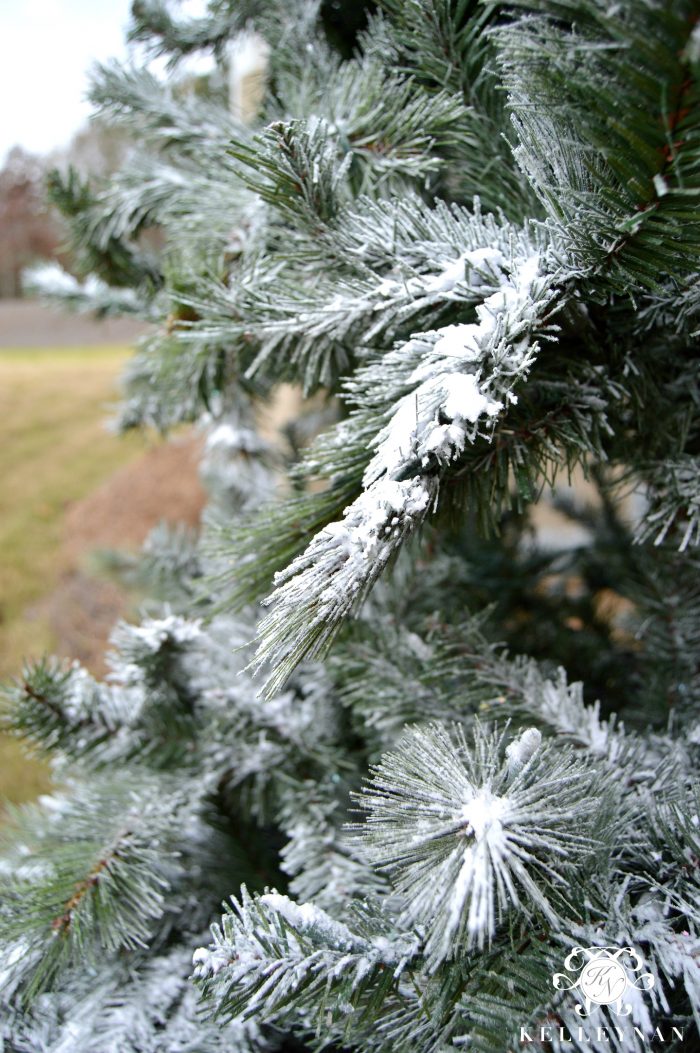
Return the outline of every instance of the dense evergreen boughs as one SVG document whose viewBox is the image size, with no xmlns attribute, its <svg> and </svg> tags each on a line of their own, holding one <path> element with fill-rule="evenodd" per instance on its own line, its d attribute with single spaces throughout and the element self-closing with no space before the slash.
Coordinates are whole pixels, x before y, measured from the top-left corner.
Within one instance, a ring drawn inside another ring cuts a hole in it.
<svg viewBox="0 0 700 1053">
<path fill-rule="evenodd" d="M 198 421 L 206 436 L 202 473 L 212 495 L 201 537 L 159 527 L 138 560 L 115 556 L 112 567 L 154 595 L 141 622 L 116 627 L 107 680 L 47 658 L 4 689 L 3 723 L 54 761 L 57 793 L 9 817 L 0 858 L 0 1049 L 9 1053 L 245 1053 L 358 1050 L 364 1053 L 500 1053 L 517 1048 L 629 1053 L 696 1048 L 700 1021 L 700 679 L 699 96 L 700 4 L 693 0 L 386 0 L 374 5 L 295 0 L 211 0 L 205 16 L 187 19 L 173 2 L 133 3 L 134 63 L 97 68 L 91 94 L 98 112 L 130 130 L 134 144 L 122 170 L 105 183 L 56 173 L 50 192 L 70 221 L 85 279 L 45 271 L 35 278 L 70 305 L 140 315 L 152 324 L 126 375 L 123 427 Z M 575 948 L 621 951 L 630 982 L 620 1003 L 588 1005 L 566 964 Z M 300 411 L 279 442 L 260 437 L 258 408 L 292 382 Z M 191 56 L 211 56 L 209 72 L 192 73 Z"/>
</svg>

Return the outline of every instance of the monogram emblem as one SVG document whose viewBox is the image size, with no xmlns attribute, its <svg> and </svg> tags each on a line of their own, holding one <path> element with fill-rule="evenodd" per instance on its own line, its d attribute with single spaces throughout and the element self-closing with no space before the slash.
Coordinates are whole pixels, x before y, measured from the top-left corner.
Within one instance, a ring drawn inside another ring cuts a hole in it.
<svg viewBox="0 0 700 1053">
<path fill-rule="evenodd" d="M 553 985 L 558 990 L 579 991 L 584 1003 L 576 1006 L 576 1013 L 580 1016 L 588 1016 L 594 1007 L 604 1005 L 611 1006 L 617 1016 L 627 1016 L 631 1011 L 631 1004 L 623 1002 L 626 992 L 631 988 L 642 991 L 649 991 L 654 985 L 654 976 L 648 972 L 643 972 L 644 963 L 637 951 L 630 947 L 592 947 L 588 948 L 574 947 L 565 960 L 564 967 L 567 972 L 553 974 Z M 579 974 L 572 978 L 569 973 Z"/>
</svg>

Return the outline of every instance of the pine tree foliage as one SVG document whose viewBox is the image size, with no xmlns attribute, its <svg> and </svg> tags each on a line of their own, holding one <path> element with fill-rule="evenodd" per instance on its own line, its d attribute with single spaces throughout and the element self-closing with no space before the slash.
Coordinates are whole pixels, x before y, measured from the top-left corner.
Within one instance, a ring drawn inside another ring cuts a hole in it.
<svg viewBox="0 0 700 1053">
<path fill-rule="evenodd" d="M 4 690 L 2 724 L 53 761 L 57 791 L 5 823 L 0 868 L 0 1049 L 9 1053 L 206 1053 L 324 1050 L 372 1053 L 496 1053 L 528 1046 L 598 1052 L 694 1049 L 700 1024 L 699 796 L 700 690 L 698 199 L 700 7 L 695 0 L 488 0 L 383 0 L 377 7 L 303 0 L 212 0 L 197 19 L 164 0 L 133 3 L 130 62 L 96 68 L 91 96 L 98 113 L 131 131 L 134 146 L 121 171 L 107 181 L 55 172 L 49 193 L 70 221 L 80 278 L 45 269 L 34 280 L 71 307 L 137 314 L 152 323 L 126 374 L 122 427 L 198 424 L 203 434 L 202 475 L 212 495 L 201 534 L 159 526 L 138 558 L 110 554 L 109 567 L 150 593 L 140 619 L 115 627 L 106 680 L 48 657 Z M 576 949 L 620 949 L 645 968 L 619 1004 L 581 1008 L 583 996 L 564 964 Z M 260 409 L 288 383 L 309 398 L 279 441 L 262 434 Z"/>
<path fill-rule="evenodd" d="M 528 899 L 551 921 L 557 916 L 531 870 L 539 870 L 544 883 L 571 885 L 576 864 L 601 847 L 602 835 L 590 836 L 603 814 L 604 789 L 595 785 L 595 771 L 582 770 L 569 752 L 559 751 L 554 757 L 539 749 L 542 735 L 532 727 L 508 745 L 504 764 L 499 756 L 499 741 L 477 730 L 471 750 L 458 727 L 454 743 L 445 724 L 414 729 L 378 766 L 362 803 L 367 810 L 367 839 L 371 860 L 394 875 L 393 882 L 406 898 L 409 922 L 421 922 L 427 930 L 426 955 L 436 964 L 486 942 L 496 931 L 496 911 L 504 914 L 509 904 L 522 908 Z"/>
<path fill-rule="evenodd" d="M 684 278 L 696 271 L 698 226 L 697 198 L 698 100 L 693 66 L 697 59 L 691 30 L 698 15 L 692 3 L 657 6 L 525 2 L 516 4 L 534 15 L 501 29 L 499 57 L 519 139 L 515 154 L 560 230 L 572 259 L 595 275 L 594 283 L 628 292 L 630 284 L 642 288 Z M 683 254 L 680 260 L 674 246 L 682 230 Z"/>
</svg>

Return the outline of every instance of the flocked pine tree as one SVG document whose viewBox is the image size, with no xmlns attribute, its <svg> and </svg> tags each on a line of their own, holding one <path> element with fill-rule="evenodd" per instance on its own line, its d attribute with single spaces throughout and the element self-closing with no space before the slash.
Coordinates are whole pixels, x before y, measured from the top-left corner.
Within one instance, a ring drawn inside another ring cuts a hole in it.
<svg viewBox="0 0 700 1053">
<path fill-rule="evenodd" d="M 150 582 L 154 599 L 142 621 L 115 629 L 111 675 L 101 684 L 77 666 L 43 661 L 7 691 L 6 723 L 54 758 L 56 794 L 16 814 L 5 834 L 0 911 L 3 1050 L 9 1053 L 242 1053 L 309 1049 L 434 1053 L 532 1048 L 624 1051 L 696 1048 L 700 1008 L 700 803 L 695 780 L 700 750 L 700 381 L 697 334 L 700 327 L 700 4 L 695 0 L 385 0 L 371 10 L 310 0 L 212 0 L 206 16 L 189 20 L 161 0 L 133 4 L 134 64 L 99 68 L 91 92 L 98 113 L 129 128 L 135 143 L 124 169 L 106 184 L 56 174 L 50 191 L 71 222 L 86 281 L 53 275 L 65 299 L 103 311 L 131 311 L 154 323 L 129 369 L 123 426 L 204 422 L 212 505 L 202 538 L 157 530 L 134 572 Z M 268 447 L 256 430 L 256 406 L 289 380 L 315 398 L 286 432 L 286 449 Z M 191 55 L 211 55 L 211 73 L 193 76 Z M 546 535 L 542 504 L 567 527 Z M 606 965 L 611 1001 L 589 966 Z M 586 488 L 567 488 L 571 470 L 587 476 Z"/>
</svg>

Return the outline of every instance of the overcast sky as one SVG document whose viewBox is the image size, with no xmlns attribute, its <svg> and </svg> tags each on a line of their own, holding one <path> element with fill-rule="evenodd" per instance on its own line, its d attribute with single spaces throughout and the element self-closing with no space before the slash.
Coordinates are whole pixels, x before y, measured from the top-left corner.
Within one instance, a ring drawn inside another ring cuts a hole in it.
<svg viewBox="0 0 700 1053">
<path fill-rule="evenodd" d="M 88 70 L 94 60 L 125 55 L 124 32 L 129 16 L 130 0 L 0 0 L 0 165 L 11 146 L 18 144 L 33 152 L 46 152 L 66 144 L 77 129 L 85 122 L 90 110 L 84 99 Z"/>
<path fill-rule="evenodd" d="M 129 20 L 131 0 L 0 0 L 0 167 L 11 147 L 18 144 L 33 153 L 45 153 L 68 144 L 74 133 L 85 124 L 92 109 L 85 100 L 89 71 L 94 61 L 126 57 L 125 35 Z M 207 10 L 207 0 L 170 0 L 177 17 L 199 17 Z M 208 68 L 212 59 L 205 54 L 188 59 L 188 69 Z M 156 62 L 156 70 L 165 65 Z"/>
</svg>

